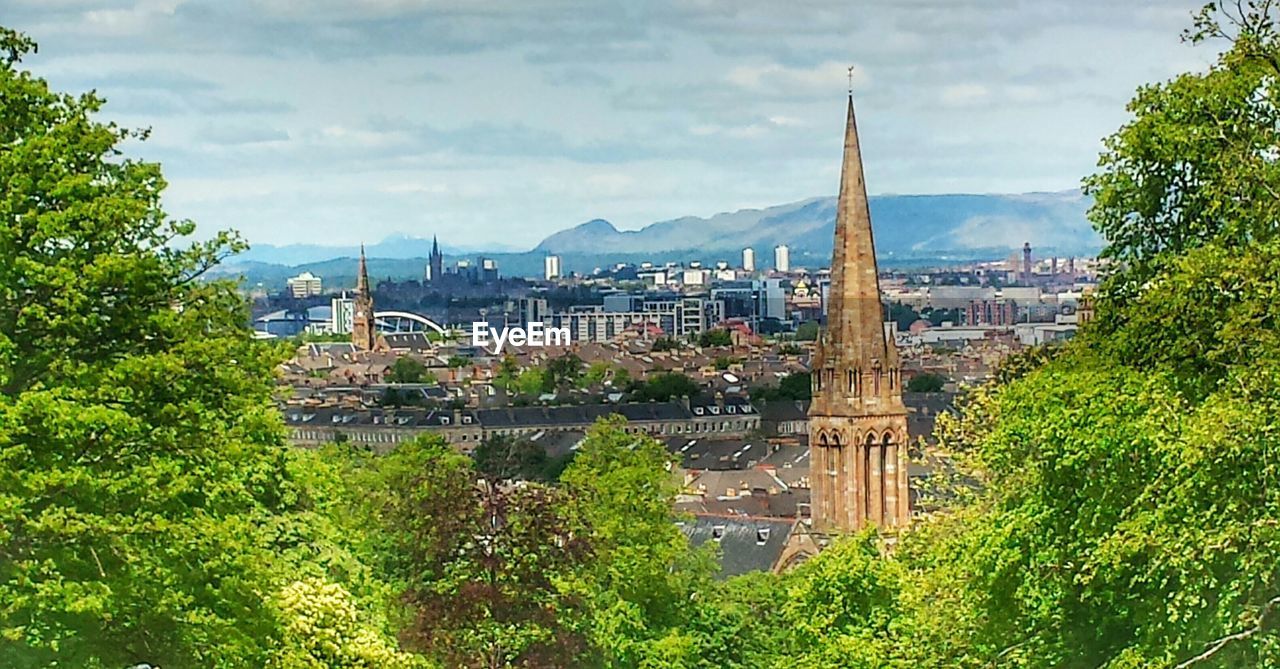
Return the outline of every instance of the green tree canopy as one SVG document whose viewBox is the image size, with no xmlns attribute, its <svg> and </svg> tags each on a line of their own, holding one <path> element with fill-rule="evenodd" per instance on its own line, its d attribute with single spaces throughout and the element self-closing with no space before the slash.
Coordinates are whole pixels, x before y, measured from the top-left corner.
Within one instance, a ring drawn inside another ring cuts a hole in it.
<svg viewBox="0 0 1280 669">
<path fill-rule="evenodd" d="M 818 338 L 820 330 L 820 324 L 816 321 L 807 321 L 797 326 L 795 338 L 800 341 L 814 341 Z"/>
<path fill-rule="evenodd" d="M 399 356 L 392 365 L 388 377 L 388 382 L 395 383 L 415 384 L 420 383 L 434 383 L 437 379 L 426 367 L 424 363 L 414 358 L 407 356 Z"/>
<path fill-rule="evenodd" d="M 791 401 L 808 400 L 811 396 L 812 379 L 810 373 L 805 372 L 786 375 L 780 380 L 777 386 L 760 386 L 752 389 L 751 394 L 753 399 L 768 401 Z"/>
<path fill-rule="evenodd" d="M 690 397 L 697 394 L 699 387 L 692 379 L 685 375 L 677 372 L 661 372 L 649 375 L 646 381 L 635 385 L 630 392 L 631 400 L 637 402 L 655 401 L 662 402 L 681 397 Z"/>
<path fill-rule="evenodd" d="M 723 347 L 732 345 L 732 338 L 729 331 L 721 328 L 706 330 L 700 335 L 698 340 L 699 346 L 706 347 Z"/>
<path fill-rule="evenodd" d="M 22 57 L 35 48 L 29 39 L 6 29 L 0 31 L 0 176 L 0 510 L 0 656 L 8 667 L 119 667 L 144 662 L 166 666 L 266 666 L 286 644 L 288 612 L 267 604 L 293 573 L 293 543 L 310 534 L 299 525 L 306 516 L 305 493 L 290 474 L 280 418 L 271 399 L 277 348 L 251 341 L 246 306 L 231 283 L 204 280 L 209 269 L 244 245 L 230 233 L 217 233 L 206 242 L 184 242 L 195 226 L 169 217 L 159 205 L 165 184 L 158 165 L 123 156 L 121 143 L 146 136 L 96 119 L 104 102 L 94 94 L 62 95 L 20 67 Z"/>
<path fill-rule="evenodd" d="M 1128 107 L 1134 118 L 1106 141 L 1099 172 L 1085 181 L 1086 191 L 1096 198 L 1090 217 L 1108 242 L 1102 257 L 1115 261 L 1120 276 L 1108 285 L 1119 300 L 1127 299 L 1166 262 L 1211 241 L 1230 249 L 1275 237 L 1280 213 L 1280 165 L 1274 156 L 1280 141 L 1280 94 L 1273 82 L 1280 73 L 1280 51 L 1270 2 L 1207 4 L 1186 36 L 1193 43 L 1218 38 L 1230 38 L 1229 48 L 1207 72 L 1183 74 L 1165 83 L 1143 86 Z"/>
<path fill-rule="evenodd" d="M 947 380 L 944 376 L 932 373 L 924 373 L 913 376 L 904 389 L 909 392 L 939 392 L 943 390 Z"/>
</svg>

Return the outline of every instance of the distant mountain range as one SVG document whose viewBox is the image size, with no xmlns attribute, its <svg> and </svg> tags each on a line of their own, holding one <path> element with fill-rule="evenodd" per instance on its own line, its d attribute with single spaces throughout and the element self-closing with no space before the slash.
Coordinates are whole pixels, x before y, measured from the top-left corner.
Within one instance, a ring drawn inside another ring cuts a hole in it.
<svg viewBox="0 0 1280 669">
<path fill-rule="evenodd" d="M 788 244 L 794 266 L 817 266 L 829 261 L 833 241 L 836 197 L 821 197 L 771 207 L 717 214 L 708 218 L 686 217 L 654 223 L 636 231 L 621 231 L 606 220 L 597 219 L 554 233 L 528 252 L 495 249 L 473 250 L 442 246 L 447 259 L 483 254 L 497 259 L 503 275 L 541 275 L 543 255 L 560 254 L 565 270 L 584 272 L 617 262 L 691 260 L 739 262 L 741 248 L 753 247 L 760 267 L 771 266 L 773 246 Z M 891 195 L 873 196 L 870 203 L 878 256 L 888 265 L 945 260 L 996 259 L 1030 241 L 1038 254 L 1081 255 L 1097 253 L 1103 243 L 1085 217 L 1091 201 L 1079 191 L 1018 194 Z M 252 282 L 273 283 L 297 269 L 309 269 L 323 276 L 349 264 L 335 260 L 355 257 L 359 247 L 292 245 L 258 247 L 240 256 L 223 268 L 223 273 L 242 274 Z M 398 235 L 366 248 L 371 273 L 393 278 L 420 278 L 424 259 L 432 240 Z"/>
<path fill-rule="evenodd" d="M 1013 195 L 889 195 L 872 197 L 870 204 L 878 254 L 889 256 L 917 256 L 1019 248 L 1024 242 L 1063 253 L 1088 253 L 1098 250 L 1101 241 L 1084 217 L 1091 202 L 1078 191 Z M 631 252 L 659 252 L 686 249 L 726 252 L 754 246 L 759 254 L 783 244 L 800 253 L 829 255 L 833 241 L 836 197 L 822 197 L 772 207 L 717 214 L 709 218 L 687 217 L 655 223 L 636 231 L 620 231 L 607 221 L 597 219 L 551 235 L 533 250 L 538 253 L 598 253 L 600 249 L 625 249 Z"/>
</svg>

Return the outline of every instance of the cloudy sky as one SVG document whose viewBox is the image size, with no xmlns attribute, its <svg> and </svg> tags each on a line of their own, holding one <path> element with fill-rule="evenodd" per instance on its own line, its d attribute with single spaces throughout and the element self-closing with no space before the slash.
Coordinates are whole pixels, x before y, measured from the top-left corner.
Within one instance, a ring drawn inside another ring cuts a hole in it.
<svg viewBox="0 0 1280 669">
<path fill-rule="evenodd" d="M 196 219 L 203 229 L 238 228 L 251 242 L 348 244 L 398 233 L 440 237 L 455 246 L 528 248 L 551 232 L 598 216 L 626 229 L 669 218 L 772 205 L 835 192 L 848 64 L 856 65 L 855 93 L 870 188 L 875 193 L 1010 192 L 1072 189 L 1094 166 L 1102 138 L 1126 121 L 1124 105 L 1138 85 L 1207 66 L 1213 53 L 1181 44 L 1178 35 L 1201 0 L 622 0 L 0 0 L 0 23 L 26 31 L 41 44 L 28 66 L 63 90 L 96 89 L 108 99 L 105 116 L 127 125 L 152 127 L 151 141 L 130 147 L 131 154 L 163 162 L 171 186 L 165 204 L 174 216 Z"/>
</svg>

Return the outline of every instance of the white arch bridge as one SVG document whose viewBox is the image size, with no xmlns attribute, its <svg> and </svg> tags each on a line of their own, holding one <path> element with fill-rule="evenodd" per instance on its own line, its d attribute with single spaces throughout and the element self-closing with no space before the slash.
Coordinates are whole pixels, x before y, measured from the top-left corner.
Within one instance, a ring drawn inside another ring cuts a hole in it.
<svg viewBox="0 0 1280 669">
<path fill-rule="evenodd" d="M 421 315 L 402 311 L 375 311 L 374 314 L 376 327 L 379 332 L 388 333 L 423 332 L 432 331 L 440 335 L 446 334 L 445 329 L 433 321 Z"/>
</svg>

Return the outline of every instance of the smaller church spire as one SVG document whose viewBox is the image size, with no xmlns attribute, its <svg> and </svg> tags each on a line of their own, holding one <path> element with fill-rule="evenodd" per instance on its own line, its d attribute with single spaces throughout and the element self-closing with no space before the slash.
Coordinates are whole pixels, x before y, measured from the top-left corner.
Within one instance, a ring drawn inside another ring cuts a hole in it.
<svg viewBox="0 0 1280 669">
<path fill-rule="evenodd" d="M 366 351 L 374 349 L 379 343 L 379 337 L 376 330 L 376 322 L 375 309 L 370 288 L 364 244 L 361 244 L 356 292 L 352 307 L 352 342 L 358 351 Z"/>
<path fill-rule="evenodd" d="M 364 295 L 369 293 L 369 283 L 364 244 L 361 242 L 357 285 L 356 290 L 358 294 Z"/>
</svg>

